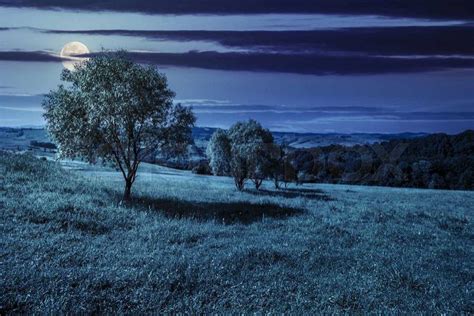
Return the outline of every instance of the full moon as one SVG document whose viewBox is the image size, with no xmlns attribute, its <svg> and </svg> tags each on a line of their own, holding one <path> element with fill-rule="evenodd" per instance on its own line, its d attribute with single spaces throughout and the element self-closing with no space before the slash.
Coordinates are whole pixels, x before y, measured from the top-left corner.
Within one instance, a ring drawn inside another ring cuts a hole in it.
<svg viewBox="0 0 474 316">
<path fill-rule="evenodd" d="M 71 71 L 75 70 L 76 65 L 81 62 L 88 59 L 81 57 L 77 57 L 77 55 L 88 54 L 90 52 L 86 45 L 78 41 L 68 42 L 70 43 L 65 44 L 60 53 L 60 57 L 65 59 L 63 62 L 63 66 Z"/>
</svg>

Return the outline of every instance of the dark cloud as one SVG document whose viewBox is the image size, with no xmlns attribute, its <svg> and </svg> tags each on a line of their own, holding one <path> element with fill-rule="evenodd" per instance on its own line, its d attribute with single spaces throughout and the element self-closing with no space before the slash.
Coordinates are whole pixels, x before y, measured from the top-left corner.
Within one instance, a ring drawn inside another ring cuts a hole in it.
<svg viewBox="0 0 474 316">
<path fill-rule="evenodd" d="M 272 13 L 316 13 L 339 14 L 374 14 L 378 15 L 419 17 L 439 19 L 474 19 L 474 2 L 470 0 L 363 0 L 356 1 L 340 0 L 242 0 L 238 1 L 232 0 L 181 0 L 177 1 L 163 0 L 150 1 L 146 0 L 109 0 L 105 1 L 93 0 L 44 0 L 40 1 L 34 0 L 0 0 L 0 6 L 46 8 L 57 8 L 75 10 L 106 10 L 128 12 L 138 12 L 150 14 L 239 14 Z"/>
<path fill-rule="evenodd" d="M 375 74 L 392 73 L 411 73 L 444 70 L 458 68 L 474 68 L 474 59 L 448 58 L 417 58 L 413 59 L 403 58 L 393 58 L 358 56 L 331 56 L 311 54 L 282 54 L 260 53 L 239 53 L 235 52 L 229 53 L 205 52 L 171 53 L 130 52 L 129 57 L 138 62 L 167 66 L 174 66 L 191 67 L 220 70 L 291 73 L 321 75 Z"/>
<path fill-rule="evenodd" d="M 362 56 L 333 56 L 310 54 L 282 54 L 260 53 L 221 53 L 209 51 L 205 52 L 169 53 L 135 52 L 128 52 L 129 58 L 141 63 L 168 66 L 190 67 L 219 70 L 263 72 L 274 72 L 319 75 L 351 75 L 397 73 L 410 73 L 436 71 L 451 69 L 463 69 L 474 68 L 474 59 L 454 58 L 393 58 Z M 30 52 L 18 51 L 2 51 L 0 55 L 0 60 L 21 61 L 39 61 L 48 62 L 63 61 L 60 57 L 39 51 Z M 88 57 L 95 56 L 102 53 L 82 55 Z"/>
<path fill-rule="evenodd" d="M 31 61 L 35 62 L 53 62 L 62 61 L 63 59 L 58 56 L 52 55 L 46 52 L 38 51 L 0 51 L 0 60 L 9 61 L 22 61 L 27 62 Z"/>
<path fill-rule="evenodd" d="M 346 28 L 326 30 L 300 31 L 154 31 L 120 30 L 83 30 L 73 31 L 51 30 L 43 31 L 50 33 L 65 33 L 74 34 L 135 36 L 158 40 L 191 41 L 212 41 L 228 47 L 240 48 L 273 50 L 277 52 L 286 51 L 310 51 L 314 52 L 323 51 L 346 52 L 385 55 L 425 55 L 474 54 L 474 25 L 463 25 L 461 26 L 411 27 Z"/>
</svg>

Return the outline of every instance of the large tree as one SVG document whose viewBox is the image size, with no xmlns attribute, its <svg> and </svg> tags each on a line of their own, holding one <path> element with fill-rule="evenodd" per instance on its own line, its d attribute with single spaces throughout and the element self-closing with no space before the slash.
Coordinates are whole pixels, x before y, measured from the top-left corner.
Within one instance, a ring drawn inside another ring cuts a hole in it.
<svg viewBox="0 0 474 316">
<path fill-rule="evenodd" d="M 92 58 L 77 66 L 75 71 L 63 70 L 60 79 L 66 83 L 48 94 L 43 102 L 48 131 L 53 140 L 58 146 L 60 157 L 67 158 L 81 157 L 91 163 L 101 162 L 112 162 L 121 172 L 125 181 L 124 200 L 130 200 L 132 186 L 136 178 L 139 165 L 144 159 L 160 150 L 179 154 L 184 152 L 190 139 L 191 131 L 195 118 L 191 109 L 172 103 L 175 93 L 168 88 L 166 76 L 160 73 L 152 66 L 142 66 L 128 59 L 125 52 L 103 54 Z"/>
</svg>

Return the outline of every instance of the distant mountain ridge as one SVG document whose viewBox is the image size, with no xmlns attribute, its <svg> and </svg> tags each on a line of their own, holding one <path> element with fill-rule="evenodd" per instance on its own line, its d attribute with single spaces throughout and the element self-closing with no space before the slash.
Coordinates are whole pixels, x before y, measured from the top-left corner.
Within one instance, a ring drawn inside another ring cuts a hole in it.
<svg viewBox="0 0 474 316">
<path fill-rule="evenodd" d="M 411 139 L 431 135 L 427 133 L 410 133 L 410 132 L 391 134 L 375 133 L 353 133 L 349 134 L 339 133 L 304 133 L 286 132 L 272 131 L 275 141 L 280 144 L 295 148 L 308 148 L 332 145 L 340 145 L 349 146 L 369 144 L 397 139 Z M 203 141 L 208 141 L 216 128 L 202 127 L 195 127 L 193 130 L 193 138 Z"/>
<path fill-rule="evenodd" d="M 308 148 L 335 145 L 351 146 L 369 144 L 397 139 L 410 139 L 427 136 L 427 133 L 405 133 L 393 134 L 371 133 L 355 133 L 351 134 L 333 133 L 304 133 L 282 132 L 277 131 L 272 133 L 277 143 L 296 148 Z M 20 127 L 22 128 L 0 127 L 0 149 L 15 150 L 26 150 L 31 146 L 30 141 L 42 142 L 42 143 L 50 141 L 44 129 L 32 127 L 33 128 Z M 194 127 L 192 133 L 194 142 L 199 151 L 205 150 L 207 143 L 214 132 L 218 128 L 204 127 Z"/>
</svg>

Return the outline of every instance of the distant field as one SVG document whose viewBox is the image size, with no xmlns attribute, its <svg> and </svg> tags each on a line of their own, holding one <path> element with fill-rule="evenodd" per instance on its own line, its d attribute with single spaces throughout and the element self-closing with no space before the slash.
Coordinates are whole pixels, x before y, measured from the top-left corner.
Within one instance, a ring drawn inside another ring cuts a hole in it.
<svg viewBox="0 0 474 316">
<path fill-rule="evenodd" d="M 28 129 L 4 128 L 0 127 L 0 149 L 13 150 L 25 150 L 29 148 L 32 141 L 49 142 L 50 141 L 46 134 L 44 129 Z"/>
<path fill-rule="evenodd" d="M 359 144 L 372 144 L 376 142 L 381 142 L 393 139 L 410 139 L 429 135 L 424 133 L 379 134 L 366 134 L 360 133 L 353 134 L 323 133 L 319 134 L 315 133 L 295 133 L 273 132 L 276 143 L 285 144 L 294 148 L 307 148 L 337 144 L 342 145 L 351 146 Z M 0 149 L 16 150 L 17 149 L 24 150 L 29 148 L 31 141 L 47 142 L 50 141 L 44 129 L 38 128 L 12 128 L 0 127 Z M 213 128 L 197 127 L 193 129 L 193 137 L 196 147 L 194 151 L 199 151 L 195 154 L 203 153 L 212 134 L 216 130 Z"/>
<path fill-rule="evenodd" d="M 135 201 L 129 207 L 120 203 L 122 184 L 120 175 L 112 170 L 73 162 L 64 163 L 66 170 L 57 164 L 29 157 L 0 152 L 0 209 L 1 213 L 0 266 L 0 313 L 175 313 L 284 312 L 293 314 L 314 313 L 446 313 L 450 314 L 473 313 L 474 257 L 474 192 L 426 190 L 334 185 L 314 185 L 294 186 L 276 192 L 268 182 L 260 192 L 250 189 L 242 193 L 236 191 L 230 178 L 203 176 L 145 164 L 134 188 Z"/>
</svg>

